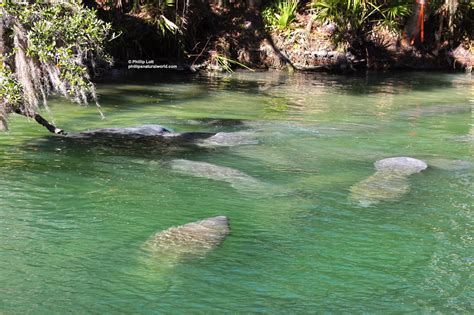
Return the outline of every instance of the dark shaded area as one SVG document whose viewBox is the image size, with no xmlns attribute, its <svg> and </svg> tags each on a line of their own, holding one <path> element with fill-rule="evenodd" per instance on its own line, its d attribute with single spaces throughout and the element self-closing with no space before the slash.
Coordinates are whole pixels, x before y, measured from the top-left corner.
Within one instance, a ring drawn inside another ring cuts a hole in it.
<svg viewBox="0 0 474 315">
<path fill-rule="evenodd" d="M 270 35 L 264 26 L 263 20 L 258 8 L 246 6 L 245 1 L 236 1 L 229 3 L 223 8 L 213 4 L 209 1 L 186 1 L 186 15 L 180 14 L 180 6 L 185 5 L 179 2 L 175 12 L 171 10 L 168 18 L 174 16 L 185 21 L 180 34 L 162 33 L 153 18 L 146 17 L 145 12 L 134 12 L 130 4 L 125 2 L 121 9 L 99 5 L 94 0 L 87 0 L 84 4 L 97 10 L 99 17 L 103 20 L 111 23 L 117 38 L 107 44 L 107 50 L 114 58 L 116 66 L 127 66 L 130 60 L 154 60 L 155 64 L 183 65 L 198 64 L 207 61 L 217 64 L 217 57 L 221 56 L 235 60 L 254 68 L 267 68 L 268 62 L 265 55 L 261 53 L 260 45 L 263 41 L 271 49 L 282 65 L 291 65 L 291 61 L 275 46 Z"/>
<path fill-rule="evenodd" d="M 149 158 L 155 158 L 163 156 L 181 156 L 185 153 L 189 153 L 206 152 L 216 150 L 198 146 L 195 142 L 212 137 L 215 133 L 197 132 L 182 133 L 167 137 L 158 135 L 154 136 L 128 135 L 122 135 L 102 133 L 98 133 L 89 135 L 71 134 L 70 136 L 49 136 L 35 140 L 25 145 L 25 149 L 29 149 L 35 151 L 41 150 L 68 156 L 80 156 L 84 157 L 88 160 L 94 160 L 94 156 L 129 156 Z"/>
</svg>

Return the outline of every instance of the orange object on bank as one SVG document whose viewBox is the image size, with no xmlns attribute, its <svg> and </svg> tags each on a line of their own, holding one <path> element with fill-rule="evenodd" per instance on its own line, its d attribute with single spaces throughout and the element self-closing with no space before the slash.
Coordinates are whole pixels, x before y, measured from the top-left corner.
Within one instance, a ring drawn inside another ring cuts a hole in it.
<svg viewBox="0 0 474 315">
<path fill-rule="evenodd" d="M 416 28 L 420 30 L 420 41 L 424 43 L 424 24 L 425 14 L 426 0 L 416 0 L 417 5 L 419 6 L 418 19 L 417 18 Z M 411 45 L 413 45 L 415 41 L 415 36 L 417 35 L 414 35 L 411 41 Z"/>
</svg>

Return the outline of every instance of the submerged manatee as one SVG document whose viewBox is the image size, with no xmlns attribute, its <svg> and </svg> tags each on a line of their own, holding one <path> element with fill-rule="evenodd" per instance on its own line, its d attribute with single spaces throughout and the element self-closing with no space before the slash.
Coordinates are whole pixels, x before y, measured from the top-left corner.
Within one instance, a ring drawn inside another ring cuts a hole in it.
<svg viewBox="0 0 474 315">
<path fill-rule="evenodd" d="M 201 258 L 222 243 L 225 238 L 230 232 L 229 219 L 225 216 L 215 216 L 199 221 L 186 224 L 179 226 L 173 227 L 155 234 L 144 244 L 143 249 L 151 253 L 152 257 L 163 263 L 174 263 L 184 259 Z"/>
<path fill-rule="evenodd" d="M 198 145 L 205 147 L 220 146 L 230 146 L 247 145 L 251 145 L 258 144 L 258 140 L 255 139 L 254 133 L 250 132 L 241 131 L 239 132 L 219 132 L 212 136 L 199 142 Z"/>
<path fill-rule="evenodd" d="M 452 171 L 461 171 L 468 170 L 474 168 L 474 163 L 469 161 L 461 160 L 453 160 L 441 158 L 436 158 L 432 159 L 427 160 L 429 161 L 430 167 L 438 168 L 443 170 Z"/>
<path fill-rule="evenodd" d="M 467 113 L 472 111 L 473 106 L 470 104 L 436 104 L 438 105 L 421 106 L 407 109 L 399 113 L 403 116 L 434 116 L 446 114 L 450 114 Z"/>
<path fill-rule="evenodd" d="M 409 157 L 394 157 L 381 160 L 374 163 L 376 171 L 375 174 L 351 187 L 350 192 L 350 199 L 355 201 L 364 206 L 369 206 L 384 201 L 395 201 L 410 190 L 408 176 L 425 170 L 428 166 L 425 162 Z"/>
<path fill-rule="evenodd" d="M 171 160 L 171 169 L 183 174 L 188 175 L 220 181 L 226 182 L 236 189 L 253 190 L 262 185 L 260 181 L 238 170 L 227 167 L 215 165 L 210 163 L 193 161 L 181 159 Z"/>
</svg>

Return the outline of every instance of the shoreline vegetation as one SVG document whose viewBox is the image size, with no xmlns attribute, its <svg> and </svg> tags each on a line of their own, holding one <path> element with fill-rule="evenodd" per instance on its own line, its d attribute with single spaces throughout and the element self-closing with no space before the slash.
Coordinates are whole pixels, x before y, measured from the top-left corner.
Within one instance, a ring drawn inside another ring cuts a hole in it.
<svg viewBox="0 0 474 315">
<path fill-rule="evenodd" d="M 189 1 L 179 0 L 92 0 L 87 2 L 91 8 L 97 9 L 100 18 L 111 23 L 114 31 L 121 34 L 118 39 L 110 43 L 109 50 L 114 57 L 117 66 L 123 66 L 131 59 L 151 59 L 186 65 L 196 69 L 225 71 L 244 66 L 254 69 L 286 69 L 308 71 L 325 71 L 345 73 L 365 69 L 448 70 L 471 71 L 474 64 L 474 3 L 467 0 L 398 0 L 391 1 L 381 0 L 278 0 L 270 1 L 248 0 Z"/>
<path fill-rule="evenodd" d="M 34 119 L 56 134 L 63 132 L 38 115 L 40 100 L 47 110 L 47 97 L 52 94 L 58 94 L 79 104 L 95 103 L 99 109 L 93 80 L 110 69 L 112 65 L 118 68 L 160 68 L 195 71 L 199 70 L 232 72 L 237 67 L 251 70 L 284 69 L 291 71 L 324 71 L 340 73 L 349 73 L 364 69 L 453 70 L 471 72 L 474 64 L 474 3 L 469 0 L 200 0 L 47 0 L 26 1 L 5 0 L 0 5 L 0 129 L 6 130 L 8 113 L 16 113 Z"/>
</svg>

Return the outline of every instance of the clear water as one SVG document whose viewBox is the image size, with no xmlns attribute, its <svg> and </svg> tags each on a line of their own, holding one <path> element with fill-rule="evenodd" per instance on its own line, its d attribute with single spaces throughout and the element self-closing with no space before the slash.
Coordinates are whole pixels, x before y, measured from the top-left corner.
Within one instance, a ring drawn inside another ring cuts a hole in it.
<svg viewBox="0 0 474 315">
<path fill-rule="evenodd" d="M 414 73 L 335 76 L 322 74 L 236 73 L 230 76 L 181 75 L 142 72 L 99 84 L 98 92 L 107 118 L 102 120 L 93 106 L 82 108 L 58 98 L 50 100 L 51 113 L 57 125 L 69 131 L 158 123 L 178 131 L 249 131 L 260 143 L 230 147 L 180 147 L 140 141 L 76 142 L 48 134 L 44 128 L 21 117 L 11 117 L 9 133 L 0 136 L 0 314 L 117 313 L 273 313 L 360 312 L 473 313 L 473 168 L 473 132 L 474 80 L 463 74 Z M 215 215 L 229 216 L 232 230 L 222 245 L 201 259 L 183 261 L 167 267 L 148 261 L 140 247 L 155 232 Z M 391 156 L 412 156 L 432 164 L 428 170 L 409 177 L 410 191 L 392 200 L 365 207 L 349 199 L 351 187 L 374 173 L 374 161 Z M 257 179 L 263 186 L 255 191 L 237 189 L 225 182 L 173 172 L 168 165 L 171 159 L 188 159 L 234 168 Z M 453 160 L 465 161 L 460 168 Z"/>
</svg>

